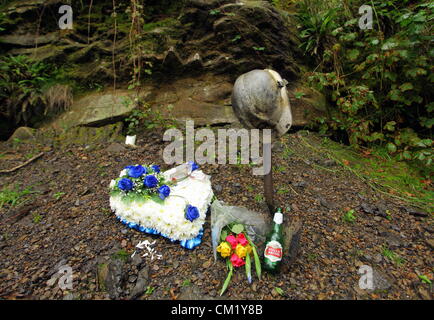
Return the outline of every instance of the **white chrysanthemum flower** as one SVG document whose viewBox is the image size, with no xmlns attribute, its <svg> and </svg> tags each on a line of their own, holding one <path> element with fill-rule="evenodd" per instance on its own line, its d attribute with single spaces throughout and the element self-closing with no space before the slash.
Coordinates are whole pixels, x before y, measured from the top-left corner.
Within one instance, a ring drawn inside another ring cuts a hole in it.
<svg viewBox="0 0 434 320">
<path fill-rule="evenodd" d="M 119 176 L 120 177 L 122 177 L 128 175 L 128 173 L 127 169 L 123 169 L 125 170 L 122 170 Z"/>
<path fill-rule="evenodd" d="M 116 181 L 115 180 L 111 180 L 110 185 L 109 184 L 110 189 L 114 189 L 116 185 Z"/>
<path fill-rule="evenodd" d="M 192 176 L 171 187 L 171 195 L 165 200 L 163 204 L 150 200 L 146 201 L 123 201 L 122 195 L 114 196 L 110 197 L 110 207 L 119 218 L 138 224 L 145 228 L 149 228 L 154 229 L 174 240 L 187 240 L 196 237 L 203 226 L 206 216 L 206 212 L 213 196 L 210 180 L 208 176 L 199 171 L 195 171 Z M 197 219 L 191 222 L 185 218 L 185 208 L 187 204 L 197 207 L 200 215 Z M 128 172 L 124 169 L 120 176 L 126 175 Z"/>
</svg>

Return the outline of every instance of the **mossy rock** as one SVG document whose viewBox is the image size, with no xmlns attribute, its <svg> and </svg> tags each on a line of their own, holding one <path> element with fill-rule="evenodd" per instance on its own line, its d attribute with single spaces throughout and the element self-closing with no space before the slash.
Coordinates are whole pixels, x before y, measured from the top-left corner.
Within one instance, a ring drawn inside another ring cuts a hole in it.
<svg viewBox="0 0 434 320">
<path fill-rule="evenodd" d="M 97 278 L 99 286 L 100 291 L 105 291 L 107 290 L 105 282 L 106 279 L 108 274 L 108 265 L 107 263 L 103 263 L 103 264 L 98 265 L 97 270 Z"/>
<path fill-rule="evenodd" d="M 34 140 L 36 131 L 35 129 L 27 127 L 18 127 L 9 139 L 8 141 L 12 142 L 17 140 L 21 141 L 25 141 Z"/>
<path fill-rule="evenodd" d="M 123 124 L 120 122 L 118 123 L 109 125 L 101 127 L 76 127 L 72 128 L 61 134 L 55 138 L 55 145 L 61 148 L 65 148 L 74 145 L 78 145 L 82 146 L 86 145 L 91 147 L 95 147 L 99 145 L 104 145 L 105 147 L 108 143 L 115 142 L 123 142 L 124 140 L 122 133 Z"/>
<path fill-rule="evenodd" d="M 327 116 L 327 109 L 328 107 L 326 98 L 323 94 L 318 91 L 303 84 L 303 83 L 296 82 L 289 86 L 288 90 L 293 118 L 293 126 L 301 127 L 306 126 L 312 124 L 314 120 L 318 118 Z"/>
</svg>

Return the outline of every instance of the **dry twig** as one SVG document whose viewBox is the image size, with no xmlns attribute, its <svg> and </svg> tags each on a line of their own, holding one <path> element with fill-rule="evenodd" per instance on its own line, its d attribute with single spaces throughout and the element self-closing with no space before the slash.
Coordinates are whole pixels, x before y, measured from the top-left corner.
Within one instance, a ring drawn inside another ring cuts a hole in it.
<svg viewBox="0 0 434 320">
<path fill-rule="evenodd" d="M 18 170 L 23 167 L 24 167 L 34 161 L 38 159 L 43 156 L 44 152 L 41 152 L 41 153 L 33 157 L 24 163 L 15 167 L 11 169 L 1 170 L 0 173 L 1 174 L 11 173 Z"/>
</svg>

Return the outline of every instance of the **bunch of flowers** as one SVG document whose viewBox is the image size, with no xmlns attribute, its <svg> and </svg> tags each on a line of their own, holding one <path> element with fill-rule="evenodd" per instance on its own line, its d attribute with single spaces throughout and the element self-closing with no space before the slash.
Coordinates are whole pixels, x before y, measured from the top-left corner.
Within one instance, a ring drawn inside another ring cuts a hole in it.
<svg viewBox="0 0 434 320">
<path fill-rule="evenodd" d="M 252 283 L 251 269 L 252 253 L 254 261 L 257 275 L 260 280 L 261 276 L 261 263 L 255 246 L 246 233 L 244 225 L 240 224 L 231 224 L 223 228 L 220 236 L 221 242 L 217 248 L 217 252 L 219 252 L 222 258 L 226 259 L 227 267 L 229 271 L 228 275 L 225 281 L 220 294 L 221 296 L 225 292 L 231 280 L 233 274 L 234 268 L 238 268 L 245 266 L 248 283 Z"/>
<path fill-rule="evenodd" d="M 118 179 L 112 180 L 110 186 L 112 195 L 122 195 L 124 199 L 134 199 L 138 197 L 146 200 L 150 198 L 164 200 L 171 194 L 170 186 L 173 182 L 166 182 L 164 176 L 161 172 L 159 165 L 152 165 L 148 167 L 141 165 L 136 165 L 134 166 L 127 166 L 122 171 Z"/>
</svg>

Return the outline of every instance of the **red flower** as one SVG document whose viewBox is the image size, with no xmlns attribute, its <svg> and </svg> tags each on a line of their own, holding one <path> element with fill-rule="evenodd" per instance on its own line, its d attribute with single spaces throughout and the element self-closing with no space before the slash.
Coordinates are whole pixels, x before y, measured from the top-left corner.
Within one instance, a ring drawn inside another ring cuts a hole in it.
<svg viewBox="0 0 434 320">
<path fill-rule="evenodd" d="M 231 246 L 234 251 L 236 247 L 238 243 L 238 242 L 234 235 L 230 234 L 232 235 L 227 236 L 225 240 L 230 243 Z"/>
<path fill-rule="evenodd" d="M 245 261 L 238 256 L 238 255 L 234 253 L 231 257 L 230 260 L 233 266 L 236 267 L 240 267 L 244 265 L 245 265 Z"/>
<path fill-rule="evenodd" d="M 248 241 L 245 236 L 244 233 L 239 233 L 241 234 L 238 234 L 236 238 L 238 242 L 239 243 L 243 246 L 247 246 L 248 245 Z"/>
</svg>

